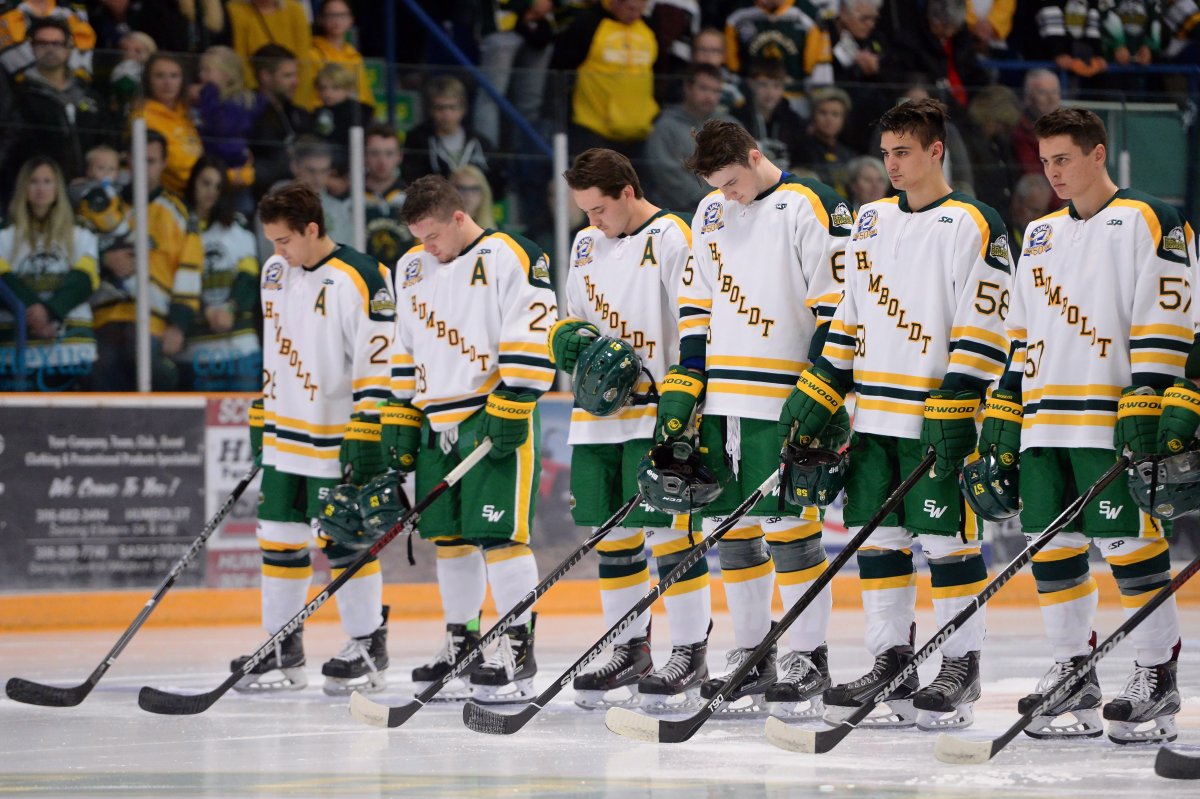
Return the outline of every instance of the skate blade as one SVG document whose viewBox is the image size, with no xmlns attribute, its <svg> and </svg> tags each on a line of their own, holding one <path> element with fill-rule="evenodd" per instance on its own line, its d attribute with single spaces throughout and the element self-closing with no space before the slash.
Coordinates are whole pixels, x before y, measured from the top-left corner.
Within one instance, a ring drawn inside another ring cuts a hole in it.
<svg viewBox="0 0 1200 799">
<path fill-rule="evenodd" d="M 428 703 L 442 703 L 465 702 L 471 699 L 473 694 L 472 687 L 467 680 L 459 678 L 451 681 L 434 696 L 430 699 Z M 433 682 L 413 682 L 413 696 L 421 694 L 431 686 Z"/>
<path fill-rule="evenodd" d="M 364 694 L 379 693 L 385 690 L 387 686 L 385 671 L 378 671 L 354 678 L 345 678 L 326 676 L 322 689 L 326 695 L 336 697 L 345 697 L 357 691 Z"/>
<path fill-rule="evenodd" d="M 1023 731 L 1027 736 L 1041 740 L 1055 740 L 1077 738 L 1093 738 L 1101 736 L 1104 732 L 1098 710 L 1094 708 L 1071 711 L 1055 716 L 1036 716 Z M 1064 723 L 1055 724 L 1056 720 Z"/>
<path fill-rule="evenodd" d="M 903 729 L 915 726 L 915 714 L 912 699 L 898 699 L 881 702 L 873 712 L 859 723 L 859 728 L 877 728 Z M 859 708 L 852 706 L 827 705 L 824 720 L 832 726 L 836 726 L 849 718 Z"/>
<path fill-rule="evenodd" d="M 247 675 L 232 686 L 236 692 L 251 694 L 270 694 L 301 690 L 308 686 L 307 677 L 302 666 L 292 668 L 276 669 L 260 674 Z"/>
<path fill-rule="evenodd" d="M 586 710 L 606 710 L 613 707 L 634 708 L 640 705 L 642 698 L 639 693 L 636 684 L 606 691 L 575 690 L 574 702 L 579 707 Z"/>
<path fill-rule="evenodd" d="M 1179 737 L 1174 713 L 1144 722 L 1108 721 L 1107 734 L 1108 739 L 1114 743 L 1123 745 L 1147 743 L 1163 743 L 1175 741 Z"/>
<path fill-rule="evenodd" d="M 826 709 L 822 699 L 819 695 L 813 697 L 808 700 L 799 702 L 769 702 L 769 712 L 771 716 L 787 723 L 822 720 L 825 716 Z"/>
<path fill-rule="evenodd" d="M 972 724 L 974 720 L 972 704 L 968 703 L 957 707 L 950 711 L 938 711 L 918 709 L 916 713 L 916 726 L 923 731 L 939 732 L 945 730 L 966 728 Z"/>
<path fill-rule="evenodd" d="M 713 716 L 712 719 L 746 719 L 765 718 L 769 712 L 768 704 L 765 700 L 765 693 L 748 694 L 723 704 Z"/>
<path fill-rule="evenodd" d="M 705 703 L 700 694 L 700 687 L 699 685 L 686 689 L 683 693 L 673 695 L 641 693 L 642 701 L 639 709 L 644 713 L 654 716 L 678 714 L 689 714 L 699 709 Z"/>
<path fill-rule="evenodd" d="M 503 686 L 473 685 L 473 692 L 471 699 L 478 704 L 489 705 L 521 703 L 527 702 L 535 697 L 531 678 L 514 681 Z"/>
</svg>

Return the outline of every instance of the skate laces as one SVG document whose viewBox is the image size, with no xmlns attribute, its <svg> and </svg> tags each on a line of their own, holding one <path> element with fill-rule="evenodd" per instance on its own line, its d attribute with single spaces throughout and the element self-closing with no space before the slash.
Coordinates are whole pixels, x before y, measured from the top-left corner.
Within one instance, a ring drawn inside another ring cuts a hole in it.
<svg viewBox="0 0 1200 799">
<path fill-rule="evenodd" d="M 460 647 L 458 639 L 453 632 L 447 630 L 445 634 L 444 644 L 442 649 L 436 656 L 433 662 L 440 663 L 454 664 L 457 660 Z"/>
<path fill-rule="evenodd" d="M 691 647 L 686 645 L 672 647 L 668 661 L 658 673 L 666 682 L 673 682 L 681 679 L 689 674 L 689 667 L 691 663 Z"/>
<path fill-rule="evenodd" d="M 625 668 L 627 664 L 627 658 L 630 648 L 629 644 L 614 644 L 613 654 L 609 661 L 604 664 L 593 673 L 600 676 L 608 676 L 616 673 Z"/>
<path fill-rule="evenodd" d="M 1045 693 L 1051 690 L 1060 682 L 1071 673 L 1074 668 L 1074 663 L 1070 661 L 1062 662 L 1057 660 L 1054 665 L 1043 677 L 1039 682 L 1036 691 L 1039 693 Z"/>
<path fill-rule="evenodd" d="M 730 672 L 735 671 L 746 661 L 749 655 L 753 650 L 746 648 L 734 648 L 727 653 L 726 658 L 726 662 Z"/>
<path fill-rule="evenodd" d="M 784 671 L 784 675 L 779 681 L 799 684 L 810 671 L 816 671 L 817 667 L 808 655 L 801 652 L 791 651 L 782 655 L 779 662 L 780 668 Z"/>
<path fill-rule="evenodd" d="M 1121 692 L 1115 699 L 1124 700 L 1136 705 L 1145 703 L 1150 700 L 1157 685 L 1157 670 L 1152 667 L 1145 667 L 1135 664 L 1134 671 Z"/>
<path fill-rule="evenodd" d="M 369 646 L 369 639 L 365 640 L 356 638 L 351 638 L 334 659 L 350 662 L 358 660 L 364 661 L 370 671 L 374 674 L 377 670 L 373 659 L 370 655 Z"/>
<path fill-rule="evenodd" d="M 516 663 L 512 640 L 507 634 L 500 638 L 497 648 L 489 655 L 485 659 L 482 665 L 483 669 L 503 669 L 506 678 L 511 681 L 515 673 Z"/>
<path fill-rule="evenodd" d="M 866 674 L 849 684 L 850 687 L 855 688 L 874 684 L 876 682 L 888 672 L 889 659 L 886 652 L 876 655 L 874 664 L 871 670 Z"/>
<path fill-rule="evenodd" d="M 944 695 L 953 694 L 966 681 L 969 671 L 969 657 L 956 658 L 944 657 L 937 677 L 927 686 L 927 690 L 931 690 Z"/>
</svg>

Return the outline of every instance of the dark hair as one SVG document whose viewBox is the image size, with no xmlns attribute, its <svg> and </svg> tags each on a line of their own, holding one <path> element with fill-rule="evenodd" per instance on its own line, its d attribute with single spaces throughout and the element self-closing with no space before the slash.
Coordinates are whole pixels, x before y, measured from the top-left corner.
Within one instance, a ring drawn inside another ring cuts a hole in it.
<svg viewBox="0 0 1200 799">
<path fill-rule="evenodd" d="M 281 222 L 294 232 L 303 233 L 310 223 L 316 223 L 319 237 L 326 236 L 325 216 L 319 195 L 305 184 L 298 181 L 293 181 L 283 186 L 272 190 L 258 203 L 259 219 L 263 224 Z"/>
<path fill-rule="evenodd" d="M 333 149 L 326 141 L 310 134 L 303 134 L 296 139 L 291 148 L 290 156 L 293 160 L 302 161 L 314 157 L 328 157 L 333 161 Z"/>
<path fill-rule="evenodd" d="M 611 149 L 599 148 L 592 148 L 585 151 L 575 158 L 571 167 L 562 174 L 570 189 L 579 191 L 594 187 L 600 190 L 603 195 L 612 198 L 619 198 L 625 186 L 631 186 L 637 200 L 645 197 L 638 176 L 630 160 L 625 156 Z"/>
<path fill-rule="evenodd" d="M 220 184 L 218 198 L 210 213 L 211 221 L 215 222 L 227 227 L 231 226 L 234 221 L 233 199 L 230 193 L 226 170 L 227 166 L 223 160 L 215 156 L 203 155 L 194 164 L 188 178 L 184 192 L 184 201 L 194 212 L 196 208 L 195 195 L 196 185 L 202 172 L 207 169 L 216 170 L 220 176 Z"/>
<path fill-rule="evenodd" d="M 1079 108 L 1059 108 L 1044 115 L 1035 122 L 1034 129 L 1035 136 L 1040 140 L 1056 136 L 1066 135 L 1085 153 L 1090 153 L 1098 145 L 1104 145 L 1107 149 L 1107 135 L 1105 126 L 1101 118 L 1091 111 Z"/>
<path fill-rule="evenodd" d="M 683 162 L 684 167 L 701 177 L 705 177 L 731 165 L 749 166 L 749 153 L 759 147 L 754 138 L 739 123 L 715 119 L 706 122 L 699 131 L 692 133 L 696 143 L 693 154 Z"/>
<path fill-rule="evenodd" d="M 159 130 L 147 129 L 147 147 L 152 144 L 156 143 L 161 145 L 163 157 L 165 162 L 168 152 L 168 142 L 166 138 Z"/>
<path fill-rule="evenodd" d="M 691 84 L 695 82 L 697 78 L 703 76 L 711 78 L 723 84 L 724 82 L 724 77 L 720 69 L 714 65 L 702 63 L 693 63 L 688 66 L 684 74 L 684 83 Z"/>
<path fill-rule="evenodd" d="M 904 102 L 893 107 L 883 114 L 878 123 L 881 132 L 889 132 L 897 134 L 909 134 L 916 138 L 923 148 L 928 148 L 935 142 L 942 142 L 944 148 L 946 140 L 946 130 L 947 108 L 944 104 L 931 98 Z"/>
<path fill-rule="evenodd" d="M 179 66 L 182 77 L 180 92 L 177 102 L 185 102 L 187 95 L 188 73 L 185 65 L 178 55 L 162 51 L 158 51 L 150 56 L 143 68 L 141 89 L 143 98 L 148 100 L 155 99 L 150 90 L 150 78 L 153 67 L 159 62 L 168 61 Z"/>
<path fill-rule="evenodd" d="M 279 44 L 269 43 L 258 48 L 251 56 L 251 62 L 256 75 L 264 71 L 274 71 L 283 61 L 297 61 L 297 57 L 291 50 Z"/>
<path fill-rule="evenodd" d="M 369 139 L 374 137 L 379 138 L 386 138 L 396 140 L 399 144 L 399 139 L 396 130 L 391 126 L 385 123 L 373 123 L 366 128 L 364 134 L 364 142 Z"/>
<path fill-rule="evenodd" d="M 440 175 L 426 175 L 413 182 L 407 189 L 406 198 L 400 215 L 402 223 L 409 226 L 428 217 L 433 217 L 441 221 L 448 219 L 455 211 L 466 211 L 461 195 L 448 180 Z"/>
<path fill-rule="evenodd" d="M 38 31 L 45 29 L 54 29 L 63 33 L 67 44 L 73 46 L 73 36 L 67 23 L 63 19 L 48 17 L 43 18 L 35 18 L 30 25 L 26 34 L 26 39 L 32 43 L 33 38 Z"/>
<path fill-rule="evenodd" d="M 787 73 L 783 63 L 776 59 L 755 59 L 749 63 L 745 69 L 745 79 L 750 80 L 761 77 L 787 82 Z"/>
</svg>

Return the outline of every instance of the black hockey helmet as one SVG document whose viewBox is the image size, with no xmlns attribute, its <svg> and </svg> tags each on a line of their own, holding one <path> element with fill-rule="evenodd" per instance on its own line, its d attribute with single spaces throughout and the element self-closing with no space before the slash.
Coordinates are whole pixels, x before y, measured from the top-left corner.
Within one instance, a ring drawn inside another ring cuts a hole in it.
<svg viewBox="0 0 1200 799">
<path fill-rule="evenodd" d="M 792 505 L 804 507 L 811 506 L 824 507 L 832 503 L 844 487 L 849 459 L 848 445 L 851 435 L 849 416 L 843 405 L 835 414 L 816 439 L 807 447 L 790 441 L 784 445 L 783 458 L 786 465 L 784 481 L 784 497 L 786 502 Z"/>
<path fill-rule="evenodd" d="M 1128 471 L 1129 487 L 1135 502 L 1141 510 L 1158 519 L 1173 520 L 1200 508 L 1200 450 L 1194 449 L 1175 455 L 1151 459 L 1131 466 Z"/>
<path fill-rule="evenodd" d="M 678 442 L 674 444 L 665 443 L 653 447 L 639 463 L 637 481 L 644 502 L 655 510 L 672 515 L 690 513 L 702 509 L 718 497 L 723 488 L 715 474 L 703 464 L 699 454 L 686 443 Z"/>
<path fill-rule="evenodd" d="M 959 487 L 967 503 L 975 514 L 988 521 L 999 522 L 1011 518 L 1019 512 L 1021 506 L 1019 496 L 1019 472 L 1017 468 L 1003 466 L 992 448 L 977 459 L 965 465 L 959 473 Z"/>
</svg>

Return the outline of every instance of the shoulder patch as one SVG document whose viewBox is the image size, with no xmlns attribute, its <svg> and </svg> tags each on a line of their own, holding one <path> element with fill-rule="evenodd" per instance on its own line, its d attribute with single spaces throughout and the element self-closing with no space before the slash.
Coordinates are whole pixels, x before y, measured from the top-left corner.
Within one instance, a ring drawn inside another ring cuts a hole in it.
<svg viewBox="0 0 1200 799">
<path fill-rule="evenodd" d="M 719 197 L 709 196 L 702 212 L 702 222 L 700 231 L 701 235 L 708 235 L 724 228 L 723 217 L 723 209 L 724 203 L 723 196 Z"/>
</svg>

